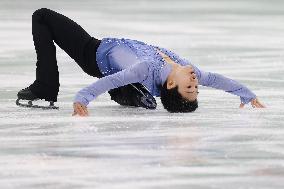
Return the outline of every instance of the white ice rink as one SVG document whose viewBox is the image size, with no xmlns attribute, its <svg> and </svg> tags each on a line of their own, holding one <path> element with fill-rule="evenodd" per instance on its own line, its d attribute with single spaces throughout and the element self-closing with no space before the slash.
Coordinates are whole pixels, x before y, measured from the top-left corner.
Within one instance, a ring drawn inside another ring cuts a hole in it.
<svg viewBox="0 0 284 189">
<path fill-rule="evenodd" d="M 0 0 L 0 189 L 75 189 L 79 188 L 114 189 L 196 189 L 280 189 L 284 188 L 284 27 L 284 0 L 240 0 L 236 1 L 222 0 L 101 0 L 47 0 Z M 268 108 L 264 109 L 254 109 L 249 106 L 239 110 L 239 97 L 220 91 L 200 86 L 199 109 L 195 113 L 179 114 L 166 113 L 157 97 L 158 106 L 156 110 L 122 107 L 111 101 L 108 94 L 101 95 L 89 105 L 90 118 L 72 117 L 72 102 L 75 92 L 97 80 L 85 74 L 61 49 L 57 47 L 61 86 L 57 104 L 61 110 L 39 110 L 20 108 L 15 105 L 16 95 L 19 90 L 26 87 L 34 81 L 36 57 L 31 34 L 31 18 L 33 11 L 42 7 L 53 9 L 73 19 L 94 37 L 122 37 L 140 40 L 167 48 L 188 59 L 201 69 L 222 74 L 244 84 L 253 91 Z"/>
</svg>

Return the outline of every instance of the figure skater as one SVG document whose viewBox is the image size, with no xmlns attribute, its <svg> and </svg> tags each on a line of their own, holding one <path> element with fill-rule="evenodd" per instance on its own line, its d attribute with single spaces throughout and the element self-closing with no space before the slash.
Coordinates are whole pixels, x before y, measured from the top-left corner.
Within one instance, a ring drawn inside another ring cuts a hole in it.
<svg viewBox="0 0 284 189">
<path fill-rule="evenodd" d="M 164 48 L 147 44 L 138 40 L 111 38 L 104 38 L 100 40 L 90 36 L 83 28 L 69 18 L 52 10 L 45 8 L 41 8 L 34 12 L 32 18 L 32 31 L 34 44 L 37 56 L 36 71 L 36 80 L 28 87 L 19 91 L 18 94 L 17 104 L 21 106 L 47 108 L 57 108 L 54 104 L 57 100 L 59 88 L 59 75 L 56 57 L 56 49 L 54 42 L 68 54 L 88 75 L 99 78 L 96 82 L 80 90 L 75 96 L 73 104 L 74 111 L 72 115 L 89 116 L 87 105 L 93 100 L 101 94 L 107 91 L 110 95 L 112 100 L 122 105 L 127 106 L 141 107 L 149 109 L 156 109 L 156 102 L 153 96 L 160 97 L 163 107 L 169 112 L 194 112 L 198 107 L 198 103 L 197 99 L 199 91 L 198 85 L 201 85 L 223 90 L 240 97 L 241 102 L 239 107 L 242 108 L 249 103 L 255 108 L 264 108 L 254 93 L 245 86 L 236 81 L 223 76 L 219 74 L 203 71 L 185 59 L 183 59 L 173 52 Z M 32 102 L 39 99 L 43 99 L 51 103 L 48 107 L 33 105 Z M 28 100 L 29 104 L 26 105 L 19 102 L 21 100 Z"/>
</svg>

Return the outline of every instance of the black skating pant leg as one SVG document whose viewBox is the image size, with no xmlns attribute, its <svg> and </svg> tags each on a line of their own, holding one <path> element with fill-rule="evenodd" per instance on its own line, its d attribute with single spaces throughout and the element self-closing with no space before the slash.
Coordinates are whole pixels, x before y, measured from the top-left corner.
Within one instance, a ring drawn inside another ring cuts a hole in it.
<svg viewBox="0 0 284 189">
<path fill-rule="evenodd" d="M 67 17 L 49 9 L 43 8 L 35 11 L 32 17 L 32 31 L 34 44 L 37 56 L 36 71 L 36 79 L 30 87 L 31 91 L 37 96 L 48 101 L 57 101 L 57 97 L 59 90 L 60 83 L 59 82 L 59 75 L 56 57 L 56 49 L 54 42 L 62 49 L 88 74 L 95 77 L 103 77 L 99 70 L 96 61 L 96 51 L 100 43 L 100 40 L 93 38 L 79 25 Z"/>
</svg>

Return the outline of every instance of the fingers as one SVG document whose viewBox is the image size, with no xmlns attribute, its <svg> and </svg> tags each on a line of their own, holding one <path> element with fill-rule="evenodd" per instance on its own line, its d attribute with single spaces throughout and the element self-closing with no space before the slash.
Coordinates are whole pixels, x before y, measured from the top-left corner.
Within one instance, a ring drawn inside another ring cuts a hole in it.
<svg viewBox="0 0 284 189">
<path fill-rule="evenodd" d="M 261 107 L 259 108 L 265 108 L 265 106 L 264 105 L 260 103 L 258 99 L 256 99 L 257 104 Z"/>
<path fill-rule="evenodd" d="M 77 114 L 79 114 L 81 116 L 88 116 L 89 114 L 86 106 L 83 105 L 79 103 L 75 103 L 73 104 L 74 112 L 72 115 L 73 116 Z"/>
<path fill-rule="evenodd" d="M 256 106 L 256 99 L 255 99 L 251 101 L 251 104 L 254 109 Z"/>
<path fill-rule="evenodd" d="M 255 100 L 254 98 L 251 102 L 252 107 L 255 108 L 265 108 L 265 106 L 261 104 L 257 98 Z"/>
<path fill-rule="evenodd" d="M 82 116 L 87 116 L 88 115 L 88 111 L 85 109 L 87 108 L 81 105 L 78 105 L 79 115 Z"/>
<path fill-rule="evenodd" d="M 244 108 L 245 104 L 241 103 L 239 107 L 240 108 Z"/>
</svg>

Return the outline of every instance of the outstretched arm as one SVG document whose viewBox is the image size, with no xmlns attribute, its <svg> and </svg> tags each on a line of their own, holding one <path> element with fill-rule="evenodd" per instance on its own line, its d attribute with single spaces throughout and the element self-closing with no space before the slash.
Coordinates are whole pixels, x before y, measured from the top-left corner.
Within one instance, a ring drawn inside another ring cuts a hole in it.
<svg viewBox="0 0 284 189">
<path fill-rule="evenodd" d="M 226 92 L 239 96 L 241 101 L 240 108 L 244 108 L 245 104 L 248 104 L 250 101 L 253 107 L 262 108 L 264 107 L 259 101 L 254 93 L 247 88 L 247 87 L 240 83 L 232 79 L 226 77 L 220 74 L 202 71 L 197 68 L 193 66 L 196 74 L 199 80 L 199 84 L 210 87 L 223 90 Z"/>
<path fill-rule="evenodd" d="M 200 70 L 195 66 L 191 64 L 193 66 L 195 74 L 196 74 L 199 81 L 199 84 L 210 87 L 223 90 L 229 93 L 239 96 L 241 101 L 240 108 L 243 108 L 247 103 L 251 102 L 252 107 L 261 108 L 265 107 L 263 106 L 257 98 L 255 94 L 248 89 L 248 88 L 236 81 L 228 78 L 216 73 L 207 72 Z M 169 50 L 163 48 L 159 48 L 166 54 L 173 60 L 176 62 L 180 63 L 185 62 L 188 64 L 191 62 L 187 60 L 180 57 L 175 53 Z"/>
<path fill-rule="evenodd" d="M 87 106 L 89 102 L 93 100 L 101 94 L 111 89 L 126 85 L 131 83 L 142 82 L 148 77 L 148 64 L 145 62 L 141 62 L 143 63 L 139 63 L 132 65 L 126 69 L 123 70 L 108 76 L 101 78 L 92 84 L 84 88 L 77 93 L 75 97 L 73 107 L 74 107 L 74 111 L 73 115 L 79 114 L 80 116 L 84 116 L 88 115 Z"/>
</svg>

